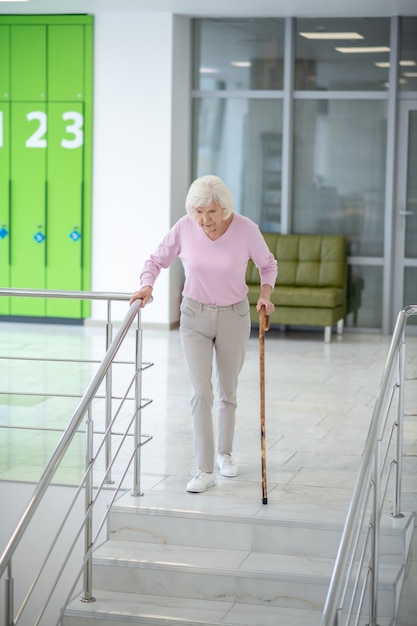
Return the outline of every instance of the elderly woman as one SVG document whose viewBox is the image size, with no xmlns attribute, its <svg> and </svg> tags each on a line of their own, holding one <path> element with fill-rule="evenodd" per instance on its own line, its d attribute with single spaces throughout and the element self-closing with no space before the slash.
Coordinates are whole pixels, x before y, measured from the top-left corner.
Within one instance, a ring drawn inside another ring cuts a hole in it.
<svg viewBox="0 0 417 626">
<path fill-rule="evenodd" d="M 195 450 L 197 462 L 197 472 L 187 485 L 188 492 L 202 492 L 215 485 L 214 472 L 215 457 L 221 476 L 237 477 L 238 469 L 232 458 L 236 408 L 238 379 L 244 360 L 247 342 L 250 334 L 250 318 L 245 277 L 248 260 L 252 259 L 260 273 L 261 287 L 257 310 L 264 306 L 267 316 L 275 310 L 270 298 L 277 276 L 277 262 L 267 246 L 257 225 L 248 218 L 233 212 L 233 197 L 225 183 L 218 176 L 208 175 L 196 179 L 189 189 L 186 200 L 186 213 L 171 229 L 145 264 L 140 277 L 140 289 L 132 295 L 131 302 L 141 297 L 143 308 L 151 298 L 154 283 L 162 268 L 168 268 L 178 256 L 184 267 L 185 279 L 180 310 L 180 337 L 186 368 L 192 389 L 191 408 Z M 217 384 L 217 424 L 215 445 L 212 414 L 213 402 L 212 374 L 213 350 L 215 357 Z"/>
</svg>

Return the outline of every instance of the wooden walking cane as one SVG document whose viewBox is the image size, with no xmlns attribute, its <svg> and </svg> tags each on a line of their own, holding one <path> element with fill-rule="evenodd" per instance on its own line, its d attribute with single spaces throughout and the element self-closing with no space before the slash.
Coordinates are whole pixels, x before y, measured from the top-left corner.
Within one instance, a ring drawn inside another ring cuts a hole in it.
<svg viewBox="0 0 417 626">
<path fill-rule="evenodd" d="M 261 435 L 261 456 L 262 478 L 262 504 L 267 504 L 267 491 L 266 468 L 266 455 L 265 432 L 265 331 L 269 330 L 269 318 L 266 314 L 265 306 L 262 306 L 259 312 L 259 333 L 260 355 L 260 413 Z"/>
</svg>

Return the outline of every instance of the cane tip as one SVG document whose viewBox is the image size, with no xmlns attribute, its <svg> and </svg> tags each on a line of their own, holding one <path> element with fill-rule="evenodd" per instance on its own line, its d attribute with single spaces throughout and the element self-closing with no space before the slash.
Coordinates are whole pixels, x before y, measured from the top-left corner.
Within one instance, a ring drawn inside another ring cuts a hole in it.
<svg viewBox="0 0 417 626">
<path fill-rule="evenodd" d="M 262 504 L 265 505 L 269 502 L 268 501 L 267 497 L 263 497 L 262 500 Z"/>
</svg>

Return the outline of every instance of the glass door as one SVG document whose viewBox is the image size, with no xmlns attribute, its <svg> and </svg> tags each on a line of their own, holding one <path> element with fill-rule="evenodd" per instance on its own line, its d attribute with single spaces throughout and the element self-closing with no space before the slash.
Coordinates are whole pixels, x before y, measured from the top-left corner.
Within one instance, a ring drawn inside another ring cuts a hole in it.
<svg viewBox="0 0 417 626">
<path fill-rule="evenodd" d="M 417 160 L 417 100 L 400 102 L 397 184 L 397 194 L 396 213 L 394 223 L 395 231 L 394 246 L 394 278 L 393 319 L 395 320 L 399 310 L 410 304 L 417 304 Z M 409 319 L 408 325 L 417 326 L 417 320 L 415 315 Z"/>
</svg>

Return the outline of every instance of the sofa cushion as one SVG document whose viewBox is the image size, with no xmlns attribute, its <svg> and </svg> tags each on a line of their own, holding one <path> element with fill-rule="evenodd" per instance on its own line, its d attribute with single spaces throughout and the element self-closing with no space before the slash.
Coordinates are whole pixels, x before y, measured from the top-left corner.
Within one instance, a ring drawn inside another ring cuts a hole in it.
<svg viewBox="0 0 417 626">
<path fill-rule="evenodd" d="M 333 308 L 343 304 L 346 298 L 345 292 L 341 289 L 328 287 L 319 288 L 299 287 L 280 287 L 274 294 L 273 301 L 275 305 L 282 306 L 286 306 L 303 307 L 303 306 L 324 308 Z"/>
<path fill-rule="evenodd" d="M 334 287 L 345 288 L 346 277 L 345 252 L 345 237 L 336 235 L 282 235 L 274 233 L 264 233 L 266 243 L 278 262 L 278 275 L 276 283 L 277 287 L 289 286 L 296 287 Z M 259 272 L 251 260 L 247 267 L 246 280 L 248 285 L 259 284 Z"/>
</svg>

